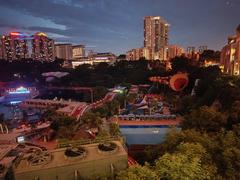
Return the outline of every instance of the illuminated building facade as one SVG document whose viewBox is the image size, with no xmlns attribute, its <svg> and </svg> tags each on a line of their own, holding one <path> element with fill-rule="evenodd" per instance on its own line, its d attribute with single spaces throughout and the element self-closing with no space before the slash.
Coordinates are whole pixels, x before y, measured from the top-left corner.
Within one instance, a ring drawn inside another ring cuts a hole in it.
<svg viewBox="0 0 240 180">
<path fill-rule="evenodd" d="M 134 60 L 138 60 L 142 58 L 146 58 L 144 59 L 149 60 L 151 59 L 150 54 L 150 49 L 148 48 L 137 48 L 133 49 L 127 52 L 126 59 L 129 60 L 133 61 Z"/>
<path fill-rule="evenodd" d="M 3 59 L 12 60 L 18 60 L 22 59 L 29 58 L 29 51 L 28 44 L 27 35 L 24 34 L 19 32 L 12 32 L 8 35 L 4 36 L 2 36 L 1 41 L 1 49 L 2 57 Z"/>
<path fill-rule="evenodd" d="M 55 55 L 57 58 L 67 60 L 71 60 L 73 56 L 72 47 L 72 45 L 70 44 L 55 44 Z"/>
<path fill-rule="evenodd" d="M 83 45 L 76 45 L 72 46 L 72 48 L 73 60 L 77 60 L 81 59 L 85 57 L 85 46 Z"/>
<path fill-rule="evenodd" d="M 33 35 L 32 44 L 32 58 L 35 60 L 49 61 L 53 61 L 55 58 L 54 44 L 54 40 L 48 38 L 46 34 L 41 32 L 39 32 Z"/>
<path fill-rule="evenodd" d="M 200 57 L 200 53 L 195 50 L 197 49 L 193 46 L 189 47 L 187 49 L 186 57 L 193 60 L 198 61 Z"/>
<path fill-rule="evenodd" d="M 224 72 L 233 75 L 240 75 L 240 38 L 240 25 L 239 25 L 236 30 L 236 35 L 228 38 L 228 44 L 225 46 L 223 48 L 221 52 L 221 59 L 220 61 L 221 63 L 224 67 Z"/>
<path fill-rule="evenodd" d="M 209 48 L 206 46 L 199 46 L 199 51 L 197 51 L 201 54 L 206 50 Z"/>
<path fill-rule="evenodd" d="M 0 54 L 1 52 L 0 57 L 7 60 L 19 60 L 28 58 L 32 58 L 34 60 L 44 60 L 42 61 L 49 60 L 54 60 L 55 57 L 54 52 L 54 41 L 48 38 L 46 34 L 41 32 L 37 33 L 32 36 L 24 33 L 16 32 L 12 32 L 8 35 L 2 36 L 1 38 L 0 49 L 1 47 Z"/>
<path fill-rule="evenodd" d="M 169 51 L 167 51 L 168 55 L 168 59 L 170 60 L 178 56 L 180 56 L 184 54 L 184 48 L 181 47 L 176 45 L 169 45 L 167 50 Z"/>
<path fill-rule="evenodd" d="M 102 62 L 111 63 L 109 64 L 116 62 L 116 55 L 112 54 L 114 53 L 106 52 L 108 53 L 93 53 L 89 55 L 89 60 L 92 61 L 93 64 L 101 63 Z"/>
<path fill-rule="evenodd" d="M 196 52 L 196 48 L 192 46 L 193 47 L 187 47 L 187 54 L 194 54 Z"/>
<path fill-rule="evenodd" d="M 162 60 L 166 60 L 166 50 L 168 43 L 168 39 L 169 25 L 164 19 L 159 16 L 146 16 L 144 19 L 144 47 L 150 49 L 150 59 L 154 60 L 157 59 Z"/>
</svg>

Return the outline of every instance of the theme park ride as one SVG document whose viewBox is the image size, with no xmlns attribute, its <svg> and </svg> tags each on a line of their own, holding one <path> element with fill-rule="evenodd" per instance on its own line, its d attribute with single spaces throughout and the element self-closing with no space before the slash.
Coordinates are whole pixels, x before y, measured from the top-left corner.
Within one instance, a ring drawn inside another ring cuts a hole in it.
<svg viewBox="0 0 240 180">
<path fill-rule="evenodd" d="M 189 81 L 188 75 L 189 74 L 180 72 L 172 76 L 161 77 L 159 76 L 150 77 L 149 80 L 154 83 L 167 85 L 168 86 L 173 90 L 177 92 L 180 92 L 184 90 L 188 85 Z"/>
</svg>

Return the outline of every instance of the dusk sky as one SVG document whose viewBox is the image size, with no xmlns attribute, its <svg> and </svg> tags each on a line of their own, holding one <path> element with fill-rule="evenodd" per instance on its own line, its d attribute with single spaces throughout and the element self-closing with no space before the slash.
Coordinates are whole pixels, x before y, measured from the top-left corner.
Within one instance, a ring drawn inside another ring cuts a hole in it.
<svg viewBox="0 0 240 180">
<path fill-rule="evenodd" d="M 184 47 L 206 45 L 211 49 L 219 50 L 226 43 L 228 35 L 233 35 L 238 24 L 240 24 L 240 0 L 0 0 L 0 34 L 5 34 L 11 31 L 16 31 L 32 33 L 38 31 L 46 32 L 48 36 L 56 40 L 56 42 L 66 42 L 86 45 L 88 49 L 92 49 L 99 52 L 106 52 L 110 51 L 117 54 L 124 53 L 129 49 L 143 46 L 143 17 L 151 15 L 163 17 L 170 25 L 170 44 L 177 44 Z"/>
</svg>

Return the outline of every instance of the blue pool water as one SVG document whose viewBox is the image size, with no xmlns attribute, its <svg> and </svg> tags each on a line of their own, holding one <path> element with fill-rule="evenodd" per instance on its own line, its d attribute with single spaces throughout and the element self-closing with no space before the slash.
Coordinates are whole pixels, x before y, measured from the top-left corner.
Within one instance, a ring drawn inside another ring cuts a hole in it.
<svg viewBox="0 0 240 180">
<path fill-rule="evenodd" d="M 162 143 L 165 140 L 166 134 L 168 131 L 170 127 L 166 125 L 161 125 L 159 126 L 120 126 L 120 130 L 122 134 L 126 139 L 126 143 L 129 145 L 136 145 L 134 144 L 143 145 L 150 145 Z M 180 127 L 176 127 L 179 129 L 180 129 Z"/>
<path fill-rule="evenodd" d="M 0 114 L 4 114 L 4 119 L 7 121 L 9 121 L 12 127 L 16 127 L 17 125 L 17 121 L 22 119 L 23 117 L 23 110 L 17 105 L 21 102 L 28 98 L 27 96 L 8 96 L 6 97 L 0 101 Z M 34 112 L 33 115 L 27 117 L 29 122 L 34 122 L 39 120 L 39 110 L 35 109 L 34 109 L 30 112 Z M 29 113 L 29 110 L 26 112 Z"/>
<path fill-rule="evenodd" d="M 14 111 L 12 107 L 9 107 L 4 105 L 0 103 L 0 114 L 4 114 L 4 118 L 7 119 L 11 119 L 13 116 Z"/>
</svg>

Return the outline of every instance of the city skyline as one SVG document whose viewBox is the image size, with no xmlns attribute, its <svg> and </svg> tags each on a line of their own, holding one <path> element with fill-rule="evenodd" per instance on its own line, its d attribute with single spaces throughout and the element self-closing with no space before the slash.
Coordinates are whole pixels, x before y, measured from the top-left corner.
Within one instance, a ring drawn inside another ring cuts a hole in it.
<svg viewBox="0 0 240 180">
<path fill-rule="evenodd" d="M 169 44 L 177 44 L 186 48 L 189 46 L 196 46 L 207 45 L 209 49 L 220 50 L 226 44 L 226 38 L 233 33 L 239 23 L 236 17 L 240 17 L 240 3 L 236 0 L 214 0 L 210 2 L 205 0 L 200 2 L 193 0 L 187 0 L 183 1 L 171 0 L 167 2 L 160 0 L 151 0 L 131 1 L 123 0 L 118 2 L 109 0 L 93 1 L 56 0 L 52 1 L 27 1 L 21 2 L 14 0 L 1 2 L 0 13 L 0 34 L 5 34 L 11 31 L 21 31 L 31 33 L 37 31 L 41 31 L 45 32 L 52 38 L 59 42 L 79 44 L 85 44 L 87 48 L 102 52 L 111 51 L 117 54 L 125 53 L 129 49 L 137 47 L 143 47 L 143 18 L 146 16 L 160 16 L 170 23 Z"/>
</svg>

